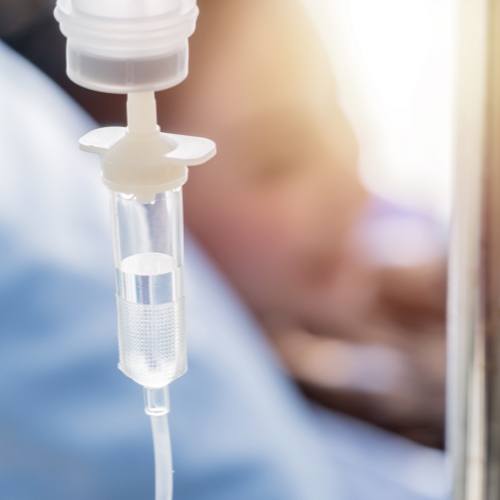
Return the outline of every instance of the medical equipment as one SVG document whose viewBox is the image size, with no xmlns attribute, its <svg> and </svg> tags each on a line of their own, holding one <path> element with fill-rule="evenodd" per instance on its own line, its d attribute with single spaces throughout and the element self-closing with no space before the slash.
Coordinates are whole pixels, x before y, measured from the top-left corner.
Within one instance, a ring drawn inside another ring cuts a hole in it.
<svg viewBox="0 0 500 500">
<path fill-rule="evenodd" d="M 449 270 L 449 294 L 448 331 L 449 335 L 448 410 L 447 433 L 452 473 L 453 500 L 497 500 L 500 496 L 500 311 L 499 307 L 500 289 L 500 72 L 500 0 L 460 0 L 460 23 L 458 116 L 454 219 Z"/>
<path fill-rule="evenodd" d="M 188 70 L 188 37 L 194 32 L 198 11 L 195 0 L 58 0 L 54 14 L 67 41 L 67 74 L 76 83 L 84 87 L 102 92 L 127 93 L 127 128 L 109 127 L 91 131 L 79 140 L 82 149 L 101 155 L 103 181 L 111 191 L 114 250 L 116 273 L 119 350 L 119 368 L 129 377 L 144 387 L 145 410 L 151 419 L 155 454 L 156 500 L 166 500 L 172 498 L 172 469 L 167 417 L 169 410 L 168 385 L 187 370 L 184 324 L 182 267 L 183 263 L 183 230 L 182 187 L 187 179 L 187 167 L 204 163 L 215 154 L 215 144 L 208 139 L 163 133 L 158 128 L 154 92 L 172 87 L 186 78 Z"/>
</svg>

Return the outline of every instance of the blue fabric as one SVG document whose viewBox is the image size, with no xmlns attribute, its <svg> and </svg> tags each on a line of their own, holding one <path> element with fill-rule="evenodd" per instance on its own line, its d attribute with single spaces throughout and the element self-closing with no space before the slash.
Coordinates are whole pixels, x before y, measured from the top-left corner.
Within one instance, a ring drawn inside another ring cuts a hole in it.
<svg viewBox="0 0 500 500">
<path fill-rule="evenodd" d="M 82 112 L 37 71 L 0 44 L 0 251 L 3 259 L 0 274 L 0 497 L 10 500 L 144 500 L 153 498 L 153 460 L 149 423 L 142 410 L 142 390 L 116 370 L 117 356 L 113 275 L 105 190 L 100 183 L 96 159 L 77 151 L 76 139 L 93 124 Z M 176 500 L 404 500 L 441 498 L 442 456 L 367 427 L 311 408 L 285 377 L 251 316 L 194 242 L 188 240 L 186 272 L 187 313 L 190 366 L 188 374 L 173 385 L 171 423 L 174 454 Z"/>
</svg>

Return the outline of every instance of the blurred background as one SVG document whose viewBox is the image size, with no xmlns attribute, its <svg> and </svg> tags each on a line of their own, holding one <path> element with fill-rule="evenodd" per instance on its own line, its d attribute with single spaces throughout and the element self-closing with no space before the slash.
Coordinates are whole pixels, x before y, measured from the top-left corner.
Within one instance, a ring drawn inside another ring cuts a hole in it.
<svg viewBox="0 0 500 500">
<path fill-rule="evenodd" d="M 453 95 L 456 49 L 454 40 L 457 18 L 457 2 L 450 0 L 425 0 L 418 2 L 410 0 L 380 0 L 375 3 L 364 0 L 304 0 L 330 52 L 339 84 L 342 101 L 355 129 L 361 144 L 360 168 L 364 180 L 371 190 L 399 203 L 431 213 L 445 223 L 448 219 L 450 203 L 450 184 L 453 129 Z"/>
<path fill-rule="evenodd" d="M 366 228 L 372 257 L 397 268 L 432 262 L 446 252 L 452 188 L 455 103 L 454 98 L 458 2 L 451 0 L 426 0 L 418 2 L 411 0 L 382 0 L 375 2 L 364 0 L 303 0 L 328 52 L 334 69 L 340 101 L 354 129 L 360 148 L 358 167 L 360 176 L 366 188 L 375 196 L 395 204 L 406 213 L 379 218 Z M 400 422 L 389 422 L 393 429 L 402 426 L 408 434 L 435 446 L 442 446 L 443 442 L 439 432 L 441 415 L 431 419 L 430 429 L 422 421 L 413 429 L 407 429 L 402 416 Z M 346 409 L 371 420 L 375 419 L 372 410 L 342 398 L 329 402 L 332 406 Z M 318 388 L 327 377 L 323 371 L 317 374 Z M 378 407 L 383 423 L 385 410 Z M 436 224 L 429 232 L 429 220 Z M 428 271 L 424 271 L 424 281 L 430 277 Z M 404 281 L 397 289 L 405 288 Z M 420 217 L 406 217 L 418 213 Z"/>
<path fill-rule="evenodd" d="M 321 453 L 313 458 L 304 442 L 288 443 L 291 432 L 308 442 L 313 428 L 317 444 L 329 433 L 308 412 L 331 416 L 338 441 L 325 439 L 328 451 L 345 452 L 356 482 L 358 470 L 384 470 L 388 482 L 395 481 L 398 456 L 408 469 L 403 475 L 423 495 L 387 494 L 378 489 L 380 499 L 441 498 L 442 484 L 433 489 L 427 466 L 443 481 L 436 459 L 444 448 L 446 262 L 453 162 L 456 2 L 449 0 L 200 0 L 201 20 L 191 43 L 191 71 L 184 85 L 157 95 L 160 125 L 168 131 L 211 137 L 218 143 L 218 156 L 208 166 L 192 171 L 184 196 L 189 248 L 197 248 L 211 264 L 192 265 L 193 284 L 188 290 L 192 368 L 175 393 L 179 460 L 177 480 L 186 499 L 200 477 L 213 486 L 214 498 L 259 498 L 312 500 L 335 497 L 324 483 L 325 495 L 298 496 L 256 493 L 248 484 L 297 477 L 308 492 L 304 455 L 318 476 L 327 461 Z M 37 364 L 35 354 L 22 378 L 11 363 L 7 378 L 22 383 L 17 393 L 36 389 L 32 380 L 42 380 L 36 390 L 43 409 L 46 395 L 56 407 L 71 398 L 70 382 L 83 385 L 87 399 L 86 415 L 109 411 L 107 423 L 116 441 L 99 438 L 101 462 L 143 442 L 129 396 L 115 370 L 113 287 L 109 239 L 100 193 L 92 204 L 83 193 L 97 193 L 97 168 L 82 173 L 93 160 L 72 156 L 78 134 L 96 124 L 117 124 L 125 121 L 125 98 L 83 90 L 65 78 L 64 41 L 52 16 L 53 1 L 45 0 L 4 0 L 0 2 L 0 34 L 9 54 L 0 65 L 0 78 L 12 96 L 37 80 L 9 69 L 9 57 L 26 59 L 47 77 L 50 92 L 68 97 L 67 109 L 47 98 L 4 98 L 0 137 L 0 164 L 4 164 L 7 193 L 22 193 L 26 187 L 22 173 L 26 163 L 38 172 L 28 194 L 37 193 L 38 217 L 27 213 L 18 225 L 22 237 L 10 229 L 23 207 L 9 208 L 11 198 L 3 196 L 5 234 L 1 249 L 14 260 L 0 275 L 4 297 L 12 297 L 10 280 L 21 274 L 25 284 L 14 289 L 33 308 L 18 315 L 7 300 L 3 309 L 11 324 L 2 334 L 10 340 L 4 358 L 16 361 L 23 335 L 38 335 L 45 324 L 41 358 L 50 352 L 54 359 Z M 49 440 L 37 444 L 40 458 L 55 453 L 63 462 L 68 445 L 79 458 L 83 443 L 65 438 L 58 422 L 47 436 L 61 442 L 57 451 Z M 59 141 L 44 122 L 71 114 L 79 116 L 78 126 L 65 126 L 65 157 L 51 146 Z M 23 438 L 15 412 L 0 425 L 16 450 Z M 36 148 L 12 137 L 12 120 L 29 129 Z M 226 319 L 238 316 L 242 322 L 212 329 L 214 310 Z M 215 305 L 208 300 L 226 285 L 237 306 L 226 297 Z M 58 393 L 53 382 L 57 370 L 65 374 L 67 392 Z M 196 420 L 201 393 L 211 425 Z M 79 423 L 78 432 L 93 437 L 93 417 Z M 129 497 L 113 495 L 96 485 L 94 500 Z M 65 304 L 73 292 L 82 294 L 86 307 Z M 374 455 L 365 458 L 367 448 L 387 450 L 388 462 Z M 57 331 L 68 341 L 47 347 Z M 200 282 L 210 291 L 202 298 L 195 296 Z M 54 182 L 47 180 L 46 171 L 59 167 Z M 115 428 L 118 411 L 130 419 Z M 87 486 L 99 475 L 89 466 Z M 196 266 L 213 268 L 208 279 Z M 97 463 L 89 444 L 89 464 Z M 344 498 L 376 498 L 365 493 Z M 44 433 L 33 427 L 31 440 Z M 95 400 L 92 393 L 96 383 L 101 391 Z M 62 282 L 51 278 L 55 266 Z M 72 363 L 66 361 L 66 350 L 73 353 Z M 107 392 L 121 395 L 108 402 Z M 320 492 L 322 479 L 313 480 Z M 39 374 L 50 371 L 47 381 Z M 12 495 L 11 500 L 30 498 Z"/>
</svg>

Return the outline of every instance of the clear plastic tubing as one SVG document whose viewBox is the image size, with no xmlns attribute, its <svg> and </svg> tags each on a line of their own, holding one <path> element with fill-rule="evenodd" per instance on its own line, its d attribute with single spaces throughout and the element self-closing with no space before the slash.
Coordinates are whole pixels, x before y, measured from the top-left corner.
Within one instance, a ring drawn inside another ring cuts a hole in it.
<svg viewBox="0 0 500 500">
<path fill-rule="evenodd" d="M 168 389 L 166 387 L 159 389 L 144 389 L 145 405 L 145 411 L 150 417 L 152 430 L 155 461 L 155 500 L 170 500 L 173 496 L 173 475 L 171 445 L 168 424 L 169 400 Z"/>
<path fill-rule="evenodd" d="M 120 368 L 125 374 L 145 388 L 162 388 L 186 372 L 186 346 L 183 329 L 183 300 L 182 269 L 183 247 L 182 190 L 178 189 L 156 194 L 152 200 L 144 202 L 131 195 L 116 192 L 112 192 L 112 205 L 117 294 L 118 329 Z"/>
</svg>

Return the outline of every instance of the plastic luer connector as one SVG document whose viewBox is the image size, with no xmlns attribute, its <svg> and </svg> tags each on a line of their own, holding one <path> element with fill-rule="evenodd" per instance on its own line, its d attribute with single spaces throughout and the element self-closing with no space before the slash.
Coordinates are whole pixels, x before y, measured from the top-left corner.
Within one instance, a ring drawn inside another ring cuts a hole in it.
<svg viewBox="0 0 500 500">
<path fill-rule="evenodd" d="M 183 324 L 182 247 L 182 195 L 180 189 L 158 194 L 149 202 L 141 202 L 134 196 L 113 192 L 114 243 L 117 289 L 118 330 L 120 361 L 120 368 L 125 374 L 144 387 L 157 388 L 165 386 L 186 372 L 186 347 Z"/>
</svg>

